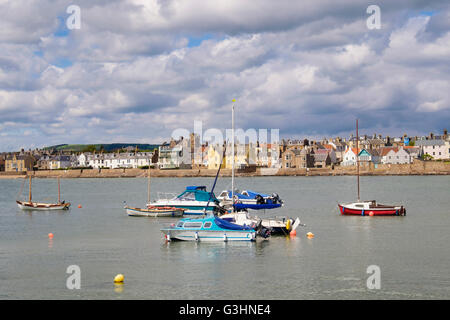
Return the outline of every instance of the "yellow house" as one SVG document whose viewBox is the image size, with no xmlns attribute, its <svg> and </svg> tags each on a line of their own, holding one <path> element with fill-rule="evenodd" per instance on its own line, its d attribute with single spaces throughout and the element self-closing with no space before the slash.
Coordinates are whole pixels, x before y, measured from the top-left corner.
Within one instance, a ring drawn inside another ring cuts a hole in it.
<svg viewBox="0 0 450 320">
<path fill-rule="evenodd" d="M 9 156 L 7 157 L 5 161 L 5 171 L 14 172 L 29 171 L 33 170 L 34 163 L 34 159 L 32 156 L 28 155 L 19 155 L 13 154 L 15 155 Z"/>
<path fill-rule="evenodd" d="M 236 145 L 235 147 L 234 164 L 235 168 L 241 168 L 246 167 L 249 165 L 250 157 L 250 149 L 249 145 Z M 229 146 L 228 145 L 226 154 L 227 154 L 225 167 L 228 169 L 232 169 L 233 163 L 232 164 L 233 159 L 231 155 L 231 146 Z"/>
<path fill-rule="evenodd" d="M 208 169 L 218 169 L 220 164 L 224 165 L 222 167 L 223 169 L 226 164 L 226 155 L 224 158 L 223 156 L 221 148 L 218 147 L 220 146 L 214 146 L 210 145 L 208 149 Z M 222 158 L 222 163 L 221 161 Z"/>
</svg>

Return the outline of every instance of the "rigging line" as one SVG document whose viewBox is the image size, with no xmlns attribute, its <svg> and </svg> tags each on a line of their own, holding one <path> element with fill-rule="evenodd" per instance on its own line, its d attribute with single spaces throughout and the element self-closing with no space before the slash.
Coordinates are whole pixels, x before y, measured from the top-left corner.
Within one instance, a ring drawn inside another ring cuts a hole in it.
<svg viewBox="0 0 450 320">
<path fill-rule="evenodd" d="M 22 194 L 26 180 L 25 178 L 22 183 L 22 185 L 19 192 L 16 197 L 16 200 L 18 200 L 20 195 Z"/>
</svg>

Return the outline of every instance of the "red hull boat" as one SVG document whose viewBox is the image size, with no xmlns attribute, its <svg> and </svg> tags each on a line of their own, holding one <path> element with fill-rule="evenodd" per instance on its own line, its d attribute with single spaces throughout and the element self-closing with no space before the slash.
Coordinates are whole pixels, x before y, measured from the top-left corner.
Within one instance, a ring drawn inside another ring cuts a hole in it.
<svg viewBox="0 0 450 320">
<path fill-rule="evenodd" d="M 393 205 L 387 205 L 377 204 L 375 200 L 369 201 L 360 201 L 359 160 L 359 151 L 358 144 L 359 140 L 358 127 L 358 120 L 356 120 L 356 147 L 357 181 L 357 201 L 352 203 L 342 204 L 338 204 L 341 215 L 377 216 L 406 216 L 406 210 L 403 206 Z"/>
<path fill-rule="evenodd" d="M 406 209 L 402 206 L 394 206 L 377 204 L 376 201 L 363 201 L 359 202 L 345 204 L 339 204 L 339 209 L 342 215 L 353 215 L 366 216 L 364 215 L 373 216 L 402 216 L 406 215 Z"/>
</svg>

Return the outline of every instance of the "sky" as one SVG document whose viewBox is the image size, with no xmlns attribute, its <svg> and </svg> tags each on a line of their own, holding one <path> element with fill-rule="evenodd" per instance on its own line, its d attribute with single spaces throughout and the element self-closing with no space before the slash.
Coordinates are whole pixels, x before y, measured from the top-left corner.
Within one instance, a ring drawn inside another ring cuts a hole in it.
<svg viewBox="0 0 450 320">
<path fill-rule="evenodd" d="M 347 137 L 354 132 L 357 117 L 361 134 L 404 135 L 426 135 L 450 129 L 450 4 L 448 0 L 398 0 L 394 1 L 330 0 L 213 0 L 71 0 L 0 0 L 0 151 L 12 151 L 66 143 L 162 143 L 179 129 L 194 130 L 194 121 L 201 121 L 203 130 L 214 128 L 221 130 L 231 128 L 231 100 L 236 99 L 236 128 L 278 130 L 281 138 L 318 138 L 334 136 Z M 380 7 L 380 29 L 368 28 L 372 13 L 366 10 L 370 4 Z M 70 5 L 79 6 L 79 19 L 75 21 Z"/>
</svg>

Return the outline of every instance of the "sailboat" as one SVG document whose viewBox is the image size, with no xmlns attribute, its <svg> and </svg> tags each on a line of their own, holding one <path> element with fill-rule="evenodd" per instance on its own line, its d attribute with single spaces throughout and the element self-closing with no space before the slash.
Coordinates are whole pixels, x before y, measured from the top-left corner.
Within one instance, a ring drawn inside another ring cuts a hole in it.
<svg viewBox="0 0 450 320">
<path fill-rule="evenodd" d="M 389 205 L 379 204 L 375 201 L 377 200 L 363 201 L 360 200 L 360 184 L 359 161 L 359 142 L 358 123 L 358 119 L 356 119 L 356 152 L 357 174 L 357 201 L 352 203 L 338 204 L 339 210 L 342 215 L 377 216 L 402 216 L 406 215 L 406 208 L 401 205 Z"/>
<path fill-rule="evenodd" d="M 229 211 L 221 216 L 222 219 L 240 225 L 247 225 L 259 223 L 265 228 L 270 230 L 271 234 L 284 234 L 286 235 L 297 228 L 301 223 L 299 218 L 294 219 L 286 217 L 278 217 L 262 219 L 258 217 L 249 215 L 248 209 L 259 210 L 272 209 L 281 207 L 284 203 L 276 193 L 271 196 L 255 192 L 249 190 L 241 192 L 236 192 L 234 185 L 235 170 L 234 135 L 234 120 L 235 100 L 233 100 L 232 111 L 232 134 L 231 149 L 232 159 L 232 174 L 231 191 L 226 190 L 222 192 L 218 198 L 222 200 L 222 204 L 229 207 Z"/>
<path fill-rule="evenodd" d="M 179 217 L 183 215 L 186 209 L 167 206 L 155 206 L 149 205 L 145 208 L 139 208 L 127 206 L 125 202 L 124 208 L 129 216 L 150 217 Z M 147 203 L 150 204 L 150 165 L 148 169 L 147 198 Z"/>
<path fill-rule="evenodd" d="M 29 181 L 29 192 L 28 201 L 24 201 L 16 200 L 18 207 L 23 210 L 38 210 L 42 211 L 55 210 L 68 210 L 71 204 L 61 200 L 60 183 L 60 178 L 58 177 L 58 203 L 52 203 L 32 202 L 32 177 L 30 174 Z M 23 184 L 22 187 L 23 190 Z M 25 184 L 25 179 L 24 182 Z"/>
</svg>

